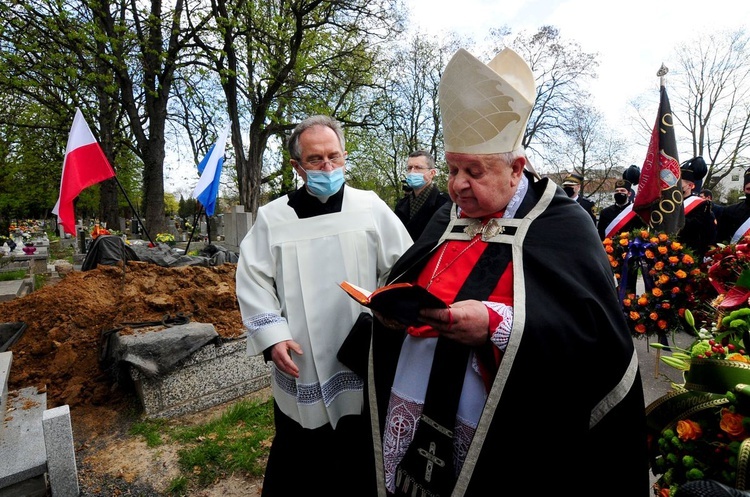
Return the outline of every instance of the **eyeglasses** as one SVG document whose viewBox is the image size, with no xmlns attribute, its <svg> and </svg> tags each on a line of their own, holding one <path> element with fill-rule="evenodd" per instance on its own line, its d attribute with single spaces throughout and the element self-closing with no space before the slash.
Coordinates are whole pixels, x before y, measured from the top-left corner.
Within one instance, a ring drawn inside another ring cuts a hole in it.
<svg viewBox="0 0 750 497">
<path fill-rule="evenodd" d="M 317 169 L 323 168 L 326 164 L 330 163 L 331 165 L 336 167 L 340 166 L 344 164 L 345 159 L 343 155 L 335 155 L 325 159 L 317 158 L 306 161 L 299 161 L 300 163 L 309 165 Z"/>
<path fill-rule="evenodd" d="M 409 172 L 413 171 L 418 172 L 425 171 L 431 169 L 430 167 L 420 166 L 408 166 L 408 164 L 405 168 L 405 171 Z"/>
</svg>

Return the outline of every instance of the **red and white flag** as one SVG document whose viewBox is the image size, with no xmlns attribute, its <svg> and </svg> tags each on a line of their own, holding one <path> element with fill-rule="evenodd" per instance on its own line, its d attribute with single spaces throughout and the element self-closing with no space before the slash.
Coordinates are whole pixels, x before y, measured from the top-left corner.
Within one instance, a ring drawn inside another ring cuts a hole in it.
<svg viewBox="0 0 750 497">
<path fill-rule="evenodd" d="M 52 212 L 57 215 L 59 224 L 63 225 L 65 232 L 75 235 L 75 219 L 73 202 L 85 188 L 115 176 L 115 172 L 106 157 L 102 149 L 95 139 L 80 110 L 76 108 L 76 112 L 69 136 L 66 151 L 62 172 L 59 198 Z"/>
</svg>

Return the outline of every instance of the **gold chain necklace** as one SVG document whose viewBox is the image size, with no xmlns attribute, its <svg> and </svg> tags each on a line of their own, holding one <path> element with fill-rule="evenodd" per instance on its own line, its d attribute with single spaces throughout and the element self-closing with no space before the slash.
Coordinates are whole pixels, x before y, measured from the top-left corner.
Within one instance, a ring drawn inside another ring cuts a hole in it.
<svg viewBox="0 0 750 497">
<path fill-rule="evenodd" d="M 434 280 L 444 272 L 452 265 L 465 253 L 474 245 L 481 239 L 476 235 L 473 240 L 459 253 L 449 262 L 441 269 L 440 268 L 441 264 L 449 243 L 446 243 L 443 247 L 432 275 L 427 285 L 426 284 L 426 289 L 429 289 Z"/>
</svg>

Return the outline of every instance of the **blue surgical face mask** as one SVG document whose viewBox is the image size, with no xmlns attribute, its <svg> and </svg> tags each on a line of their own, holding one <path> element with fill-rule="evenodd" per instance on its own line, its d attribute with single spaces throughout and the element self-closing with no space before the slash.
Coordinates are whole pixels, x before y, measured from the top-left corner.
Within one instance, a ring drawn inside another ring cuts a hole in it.
<svg viewBox="0 0 750 497">
<path fill-rule="evenodd" d="M 307 188 L 314 196 L 321 197 L 328 197 L 337 193 L 344 183 L 344 167 L 338 167 L 330 171 L 312 170 L 306 170 L 307 180 Z"/>
<path fill-rule="evenodd" d="M 406 179 L 407 185 L 414 189 L 418 189 L 424 186 L 426 183 L 423 173 L 408 173 Z"/>
</svg>

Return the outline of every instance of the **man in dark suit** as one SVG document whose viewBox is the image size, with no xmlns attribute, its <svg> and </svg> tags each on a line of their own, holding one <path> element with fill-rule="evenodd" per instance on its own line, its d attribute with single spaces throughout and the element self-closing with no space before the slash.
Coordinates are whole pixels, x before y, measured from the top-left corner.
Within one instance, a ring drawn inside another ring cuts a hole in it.
<svg viewBox="0 0 750 497">
<path fill-rule="evenodd" d="M 597 225 L 597 221 L 596 216 L 593 211 L 594 206 L 593 202 L 583 197 L 581 193 L 583 182 L 583 176 L 576 173 L 570 173 L 564 180 L 562 184 L 563 189 L 569 197 L 576 201 L 590 216 L 595 226 Z"/>
<path fill-rule="evenodd" d="M 409 154 L 406 169 L 406 184 L 410 189 L 397 203 L 395 207 L 395 213 L 403 223 L 414 241 L 419 238 L 425 226 L 436 210 L 451 199 L 448 195 L 440 191 L 433 181 L 437 173 L 436 165 L 433 157 L 428 151 L 418 150 Z"/>
</svg>

